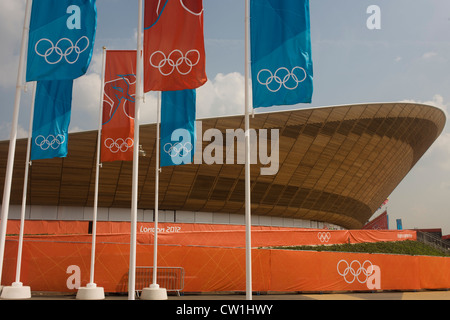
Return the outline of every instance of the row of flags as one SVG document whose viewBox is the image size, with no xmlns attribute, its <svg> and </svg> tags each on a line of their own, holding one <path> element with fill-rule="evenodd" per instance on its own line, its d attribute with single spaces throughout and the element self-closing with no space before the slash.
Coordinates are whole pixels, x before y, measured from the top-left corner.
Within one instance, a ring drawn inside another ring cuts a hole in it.
<svg viewBox="0 0 450 320">
<path fill-rule="evenodd" d="M 191 163 L 195 152 L 196 89 L 207 82 L 205 67 L 206 61 L 203 27 L 203 0 L 145 0 L 144 23 L 144 48 L 143 52 L 144 70 L 144 92 L 161 91 L 161 166 L 166 166 Z M 68 140 L 73 80 L 85 74 L 91 61 L 97 24 L 96 0 L 33 0 L 30 25 L 26 81 L 37 81 L 37 92 L 35 98 L 31 160 L 66 157 Z M 310 103 L 313 90 L 313 68 L 311 54 L 309 11 L 309 0 L 251 0 L 251 22 L 250 26 L 253 108 L 304 103 Z M 106 55 L 103 101 L 101 161 L 132 160 L 134 144 L 134 111 L 136 91 L 136 50 L 109 50 Z"/>
<path fill-rule="evenodd" d="M 72 98 L 73 81 L 86 73 L 91 62 L 97 25 L 97 17 L 96 0 L 34 0 L 32 6 L 29 29 L 27 59 L 26 81 L 37 81 L 33 122 L 31 152 L 31 160 L 47 159 L 66 156 L 68 147 L 68 131 L 70 122 Z"/>
</svg>

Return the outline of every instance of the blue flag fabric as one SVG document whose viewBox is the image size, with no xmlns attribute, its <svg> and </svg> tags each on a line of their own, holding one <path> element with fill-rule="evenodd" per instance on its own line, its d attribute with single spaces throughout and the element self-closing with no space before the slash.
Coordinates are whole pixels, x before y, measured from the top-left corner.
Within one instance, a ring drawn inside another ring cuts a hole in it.
<svg viewBox="0 0 450 320">
<path fill-rule="evenodd" d="M 73 80 L 62 80 L 60 81 L 42 81 L 37 83 L 33 124 L 31 150 L 31 160 L 48 159 L 60 157 L 66 157 L 68 148 L 68 129 L 70 124 Z"/>
<path fill-rule="evenodd" d="M 300 103 L 310 103 L 312 99 L 313 87 L 313 66 L 311 52 L 309 0 L 251 0 L 250 7 L 251 58 L 252 80 L 253 108 L 266 107 L 277 105 L 290 105 Z"/>
<path fill-rule="evenodd" d="M 196 93 L 195 89 L 188 89 L 179 91 L 163 91 L 161 101 L 161 129 L 160 152 L 161 156 L 160 167 L 187 164 L 192 163 L 195 152 L 196 136 L 195 119 L 196 121 Z"/>
<path fill-rule="evenodd" d="M 59 80 L 73 80 L 85 74 L 91 61 L 96 31 L 97 19 L 96 0 L 34 0 L 32 7 L 29 36 L 26 81 Z"/>
</svg>

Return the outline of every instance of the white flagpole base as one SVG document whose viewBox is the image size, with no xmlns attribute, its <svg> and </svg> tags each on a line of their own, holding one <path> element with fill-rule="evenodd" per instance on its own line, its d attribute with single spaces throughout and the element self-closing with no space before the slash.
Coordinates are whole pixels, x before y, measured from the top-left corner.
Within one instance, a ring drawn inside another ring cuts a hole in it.
<svg viewBox="0 0 450 320">
<path fill-rule="evenodd" d="M 152 284 L 147 288 L 143 288 L 140 298 L 142 300 L 166 300 L 168 299 L 167 294 L 167 290 L 164 288 L 160 288 L 159 285 Z"/>
<path fill-rule="evenodd" d="M 105 299 L 104 291 L 104 287 L 97 287 L 95 283 L 88 283 L 86 287 L 80 287 L 78 290 L 76 297 L 77 300 L 101 300 Z"/>
<path fill-rule="evenodd" d="M 3 299 L 17 300 L 21 299 L 30 299 L 31 297 L 31 290 L 29 286 L 25 286 L 20 282 L 15 282 L 10 286 L 4 286 L 2 289 L 0 298 Z"/>
</svg>

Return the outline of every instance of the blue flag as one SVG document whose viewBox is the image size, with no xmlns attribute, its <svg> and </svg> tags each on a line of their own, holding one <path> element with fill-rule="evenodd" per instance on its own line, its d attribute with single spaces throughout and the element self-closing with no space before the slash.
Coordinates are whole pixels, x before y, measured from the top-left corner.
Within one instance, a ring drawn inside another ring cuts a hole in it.
<svg viewBox="0 0 450 320">
<path fill-rule="evenodd" d="M 278 105 L 290 105 L 300 103 L 311 103 L 313 88 L 313 65 L 311 55 L 309 0 L 251 0 L 250 6 L 251 18 L 250 30 L 251 36 L 251 59 L 253 103 L 254 108 Z"/>
<path fill-rule="evenodd" d="M 195 119 L 196 121 L 196 93 L 195 89 L 188 89 L 179 91 L 163 91 L 161 102 L 161 134 L 160 147 L 161 161 L 160 163 L 161 167 L 166 166 L 188 164 L 193 162 L 193 157 L 195 152 L 196 136 Z"/>
<path fill-rule="evenodd" d="M 45 81 L 37 82 L 37 86 L 35 100 L 35 106 L 33 124 L 31 150 L 31 160 L 48 159 L 66 156 L 68 147 L 68 128 L 70 123 L 73 80 L 62 80 L 60 81 Z"/>
<path fill-rule="evenodd" d="M 73 80 L 86 73 L 91 60 L 95 37 L 97 21 L 96 0 L 34 0 L 32 7 L 29 36 L 26 81 L 59 80 Z"/>
</svg>

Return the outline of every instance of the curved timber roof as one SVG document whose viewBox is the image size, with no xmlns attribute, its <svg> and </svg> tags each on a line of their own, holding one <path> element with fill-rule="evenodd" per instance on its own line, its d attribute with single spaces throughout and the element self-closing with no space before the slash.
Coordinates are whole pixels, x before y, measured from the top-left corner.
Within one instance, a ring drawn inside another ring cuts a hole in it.
<svg viewBox="0 0 450 320">
<path fill-rule="evenodd" d="M 279 172 L 272 176 L 260 175 L 260 163 L 251 166 L 251 189 L 252 214 L 288 217 L 328 222 L 348 228 L 360 228 L 365 224 L 380 205 L 391 193 L 442 132 L 445 122 L 445 115 L 441 110 L 427 105 L 404 103 L 373 103 L 256 114 L 250 121 L 252 129 L 279 129 Z M 236 213 L 244 213 L 244 164 L 216 164 L 208 165 L 203 163 L 162 168 L 160 175 L 160 209 Z M 34 161 L 30 169 L 28 197 L 27 203 L 33 205 L 74 206 L 93 206 L 97 131 L 89 131 L 70 134 L 68 158 Z M 99 195 L 99 207 L 131 207 L 131 191 L 132 162 L 119 162 L 104 163 L 100 172 Z M 140 126 L 140 142 L 147 155 L 140 158 L 139 175 L 139 208 L 154 209 L 155 161 L 155 124 Z M 26 148 L 26 139 L 20 139 L 17 143 L 11 199 L 11 204 L 21 204 Z M 203 132 L 210 128 L 220 129 L 225 137 L 225 129 L 244 128 L 244 116 L 202 119 Z M 2 195 L 8 148 L 8 140 L 0 143 L 0 190 Z M 209 145 L 211 141 L 203 141 L 203 148 Z"/>
</svg>

